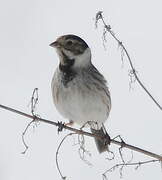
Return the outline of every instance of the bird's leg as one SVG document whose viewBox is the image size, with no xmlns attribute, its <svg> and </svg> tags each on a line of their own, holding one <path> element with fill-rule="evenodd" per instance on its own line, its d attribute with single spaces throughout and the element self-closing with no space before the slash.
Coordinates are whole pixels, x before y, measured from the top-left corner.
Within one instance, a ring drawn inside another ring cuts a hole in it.
<svg viewBox="0 0 162 180">
<path fill-rule="evenodd" d="M 87 125 L 91 126 L 91 121 L 88 121 L 84 123 L 80 128 L 80 130 L 84 129 Z"/>
<path fill-rule="evenodd" d="M 69 122 L 64 124 L 66 126 L 71 126 L 75 123 L 71 120 Z"/>
<path fill-rule="evenodd" d="M 108 133 L 107 132 L 105 127 L 103 123 L 102 126 L 104 133 L 104 141 L 105 145 L 110 145 L 111 139 Z"/>
<path fill-rule="evenodd" d="M 106 132 L 104 136 L 104 144 L 106 145 L 110 145 L 111 139 L 108 133 Z"/>
<path fill-rule="evenodd" d="M 72 126 L 74 122 L 70 120 L 68 123 L 66 123 L 58 122 L 58 133 L 62 131 L 65 126 Z"/>
</svg>

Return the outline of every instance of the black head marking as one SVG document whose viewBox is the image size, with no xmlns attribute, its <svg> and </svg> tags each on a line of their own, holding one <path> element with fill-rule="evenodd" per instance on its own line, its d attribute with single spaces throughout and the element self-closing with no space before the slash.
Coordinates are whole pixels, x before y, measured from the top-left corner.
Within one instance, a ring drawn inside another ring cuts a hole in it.
<svg viewBox="0 0 162 180">
<path fill-rule="evenodd" d="M 62 76 L 61 80 L 65 87 L 67 87 L 68 83 L 73 80 L 73 77 L 74 79 L 77 73 L 70 68 L 70 66 L 67 66 L 61 65 L 61 62 L 59 65 L 59 68 L 62 73 L 61 72 Z"/>
<path fill-rule="evenodd" d="M 71 40 L 69 39 L 74 40 L 76 40 L 82 44 L 82 47 L 83 45 L 85 49 L 89 47 L 88 46 L 86 42 L 81 38 L 75 35 L 66 35 L 65 38 L 65 40 Z"/>
<path fill-rule="evenodd" d="M 65 87 L 67 86 L 68 82 L 69 82 L 75 77 L 76 73 L 72 68 L 73 64 L 74 66 L 75 59 L 70 59 L 62 52 L 65 64 L 61 64 L 60 62 L 59 67 L 59 68 L 62 73 L 62 81 Z"/>
</svg>

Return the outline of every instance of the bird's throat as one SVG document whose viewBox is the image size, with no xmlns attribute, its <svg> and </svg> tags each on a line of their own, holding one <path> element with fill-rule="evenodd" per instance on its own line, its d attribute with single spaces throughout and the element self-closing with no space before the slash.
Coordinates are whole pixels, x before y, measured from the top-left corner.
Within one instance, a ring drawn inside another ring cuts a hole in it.
<svg viewBox="0 0 162 180">
<path fill-rule="evenodd" d="M 61 63 L 60 61 L 59 67 L 60 71 L 64 72 L 65 73 L 69 73 L 67 72 L 71 71 L 73 64 L 74 66 L 74 61 L 76 61 L 72 59 L 72 60 L 67 59 L 62 61 L 64 61 L 64 63 Z"/>
<path fill-rule="evenodd" d="M 76 73 L 72 68 L 73 64 L 74 66 L 74 62 L 75 60 L 74 59 L 70 59 L 66 58 L 65 60 L 64 58 L 64 63 L 63 65 L 60 61 L 59 68 L 59 69 L 62 73 L 61 72 L 62 76 L 62 81 L 65 87 L 67 87 L 68 83 L 75 77 Z"/>
<path fill-rule="evenodd" d="M 60 70 L 64 72 L 69 71 L 69 68 L 70 70 L 73 65 L 74 65 L 75 59 L 71 59 L 62 51 L 61 50 L 60 65 L 59 66 Z"/>
</svg>

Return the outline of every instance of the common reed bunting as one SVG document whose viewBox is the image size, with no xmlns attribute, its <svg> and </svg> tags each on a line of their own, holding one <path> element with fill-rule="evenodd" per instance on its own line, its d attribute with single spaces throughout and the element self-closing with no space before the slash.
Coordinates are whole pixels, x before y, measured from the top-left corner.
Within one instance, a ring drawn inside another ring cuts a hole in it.
<svg viewBox="0 0 162 180">
<path fill-rule="evenodd" d="M 57 49 L 56 50 L 60 60 L 59 65 L 54 74 L 52 81 L 52 91 L 54 103 L 59 113 L 65 118 L 69 120 L 70 124 L 75 123 L 80 124 L 78 125 L 83 126 L 88 123 L 92 133 L 94 133 L 104 137 L 105 135 L 105 131 L 103 127 L 103 123 L 107 120 L 111 107 L 111 102 L 110 93 L 108 88 L 106 84 L 107 83 L 105 79 L 101 73 L 94 66 L 91 61 L 91 51 L 87 44 L 84 40 L 79 37 L 75 35 L 63 35 L 54 42 L 49 45 Z M 99 153 L 101 153 L 108 150 L 108 144 L 102 139 L 95 138 L 95 140 Z"/>
</svg>

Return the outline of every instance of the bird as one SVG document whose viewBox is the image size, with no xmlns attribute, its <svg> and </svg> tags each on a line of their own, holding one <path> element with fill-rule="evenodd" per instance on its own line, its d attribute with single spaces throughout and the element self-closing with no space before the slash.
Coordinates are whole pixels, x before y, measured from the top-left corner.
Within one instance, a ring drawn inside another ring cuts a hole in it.
<svg viewBox="0 0 162 180">
<path fill-rule="evenodd" d="M 70 34 L 59 36 L 54 42 L 49 45 L 56 49 L 57 54 L 59 58 L 59 64 L 54 73 L 51 84 L 53 101 L 57 110 L 63 117 L 69 121 L 68 125 L 72 125 L 75 123 L 81 126 L 89 127 L 92 133 L 99 135 L 104 137 L 106 134 L 110 138 L 107 132 L 105 132 L 104 123 L 108 118 L 111 108 L 111 101 L 110 92 L 108 87 L 107 82 L 104 77 L 97 69 L 92 63 L 91 58 L 92 60 L 91 50 L 86 42 L 80 37 L 76 35 Z M 109 142 L 107 143 L 102 139 L 94 137 L 99 154 L 108 150 L 108 146 Z"/>
</svg>

